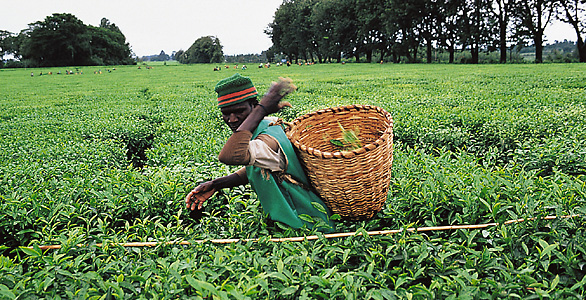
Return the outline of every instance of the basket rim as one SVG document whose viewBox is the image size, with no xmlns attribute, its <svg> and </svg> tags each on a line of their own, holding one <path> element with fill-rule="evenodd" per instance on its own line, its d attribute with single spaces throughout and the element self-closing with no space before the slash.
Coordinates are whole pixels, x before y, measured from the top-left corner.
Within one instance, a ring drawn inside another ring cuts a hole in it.
<svg viewBox="0 0 586 300">
<path fill-rule="evenodd" d="M 301 144 L 297 139 L 293 139 L 290 133 L 290 130 L 286 132 L 287 136 L 291 140 L 293 145 L 300 151 L 306 152 L 307 154 L 316 156 L 325 159 L 348 158 L 352 158 L 358 155 L 363 154 L 376 149 L 387 141 L 387 139 L 392 138 L 393 119 L 390 113 L 380 107 L 371 105 L 353 104 L 351 105 L 347 105 L 317 110 L 298 117 L 288 124 L 291 128 L 302 120 L 326 113 L 353 110 L 368 110 L 373 109 L 380 113 L 390 122 L 390 126 L 387 127 L 381 136 L 375 141 L 356 149 L 349 151 L 334 151 L 336 152 L 323 151 Z"/>
</svg>

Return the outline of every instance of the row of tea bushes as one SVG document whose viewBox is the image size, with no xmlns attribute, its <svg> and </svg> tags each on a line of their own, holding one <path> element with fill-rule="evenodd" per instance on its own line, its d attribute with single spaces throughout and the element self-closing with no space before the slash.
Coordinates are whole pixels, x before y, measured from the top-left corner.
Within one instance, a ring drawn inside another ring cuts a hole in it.
<svg viewBox="0 0 586 300">
<path fill-rule="evenodd" d="M 300 89 L 288 98 L 295 107 L 278 114 L 287 120 L 319 108 L 356 103 L 378 105 L 392 113 L 395 121 L 395 149 L 391 188 L 385 208 L 373 220 L 357 222 L 340 221 L 336 231 L 366 231 L 434 226 L 490 223 L 525 217 L 526 222 L 475 229 L 421 232 L 369 237 L 362 236 L 297 243 L 267 243 L 266 238 L 300 236 L 316 232 L 290 229 L 266 219 L 250 187 L 222 191 L 208 201 L 203 212 L 193 213 L 184 209 L 184 197 L 197 183 L 227 174 L 235 169 L 220 164 L 216 158 L 229 133 L 219 117 L 213 87 L 217 81 L 237 71 L 212 72 L 210 66 L 159 66 L 147 71 L 125 66 L 103 76 L 31 77 L 25 72 L 0 70 L 0 114 L 0 236 L 0 298 L 131 298 L 135 299 L 182 298 L 254 299 L 258 298 L 409 299 L 450 298 L 506 299 L 515 298 L 584 298 L 586 255 L 583 245 L 585 224 L 584 135 L 584 71 L 582 65 L 478 66 L 334 64 L 247 70 L 262 94 L 278 76 L 292 77 Z M 153 248 L 124 248 L 109 243 L 183 240 L 195 242 L 190 246 L 161 245 Z M 219 245 L 195 240 L 219 238 L 261 238 L 260 242 Z M 51 244 L 63 246 L 60 250 L 41 250 L 30 246 Z M 541 220 L 549 215 L 576 217 Z"/>
</svg>

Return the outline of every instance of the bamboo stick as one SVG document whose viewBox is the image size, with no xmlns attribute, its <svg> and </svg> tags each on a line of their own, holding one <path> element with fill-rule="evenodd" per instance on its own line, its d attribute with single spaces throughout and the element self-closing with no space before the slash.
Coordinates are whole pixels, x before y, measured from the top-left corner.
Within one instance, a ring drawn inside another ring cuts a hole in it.
<svg viewBox="0 0 586 300">
<path fill-rule="evenodd" d="M 395 234 L 404 231 L 413 232 L 442 231 L 464 229 L 480 229 L 499 225 L 499 223 L 487 223 L 483 224 L 457 225 L 410 228 L 393 230 L 373 231 L 367 232 L 367 236 L 386 235 Z M 167 242 L 140 242 L 118 243 L 113 243 L 107 244 L 112 246 L 133 247 L 152 247 L 160 245 L 191 245 L 192 243 L 187 241 L 171 241 Z M 193 244 L 199 244 L 209 242 L 215 244 L 225 244 L 241 242 L 259 242 L 261 239 L 221 239 L 199 240 L 193 241 Z M 306 236 L 283 238 L 272 238 L 267 241 L 272 242 L 300 242 L 320 239 L 316 234 L 310 236 Z M 348 237 L 363 234 L 360 232 L 347 232 L 343 233 L 323 234 L 326 239 Z M 564 216 L 550 216 L 542 217 L 543 220 L 552 220 L 558 218 L 572 218 L 581 216 L 579 215 L 566 215 Z M 503 222 L 503 225 L 522 222 L 530 220 L 534 220 L 537 218 L 530 218 L 526 219 L 516 219 Z M 43 245 L 38 247 L 42 250 L 51 249 L 60 249 L 62 245 Z M 94 246 L 101 247 L 105 246 L 101 242 Z M 89 245 L 78 244 L 77 247 L 83 247 Z M 34 247 L 27 247 L 32 249 Z"/>
</svg>

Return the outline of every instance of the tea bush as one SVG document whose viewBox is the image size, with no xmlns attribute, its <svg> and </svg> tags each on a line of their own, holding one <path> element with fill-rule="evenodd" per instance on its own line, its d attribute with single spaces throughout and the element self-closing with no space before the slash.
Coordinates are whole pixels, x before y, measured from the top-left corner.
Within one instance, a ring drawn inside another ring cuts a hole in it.
<svg viewBox="0 0 586 300">
<path fill-rule="evenodd" d="M 30 70 L 0 70 L 0 175 L 0 298 L 157 299 L 161 298 L 216 299 L 439 299 L 584 298 L 586 279 L 585 221 L 586 127 L 584 66 L 577 64 L 512 65 L 401 65 L 331 64 L 213 72 L 213 66 L 156 66 L 152 69 L 118 66 L 110 73 L 94 74 L 87 68 L 82 75 L 47 75 L 30 77 Z M 229 134 L 216 107 L 214 83 L 237 72 L 252 77 L 261 95 L 278 76 L 292 77 L 299 90 L 288 98 L 294 107 L 277 114 L 286 121 L 321 108 L 357 103 L 381 106 L 393 115 L 395 140 L 391 186 L 385 208 L 369 221 L 338 221 L 337 232 L 356 231 L 364 235 L 330 239 L 312 230 L 294 230 L 268 220 L 249 186 L 222 191 L 208 201 L 201 212 L 188 212 L 184 207 L 184 196 L 199 183 L 236 170 L 217 161 L 217 156 Z M 115 243 L 190 240 L 190 246 L 121 247 Z M 410 232 L 415 227 L 497 223 L 484 228 Z M 316 241 L 274 243 L 267 238 L 300 236 L 318 234 Z M 260 241 L 217 244 L 201 240 L 252 238 Z M 402 230 L 394 235 L 366 236 L 366 230 Z M 38 245 L 59 244 L 61 249 L 41 250 Z M 543 220 L 548 215 L 576 217 Z M 506 220 L 526 219 L 506 226 Z"/>
</svg>

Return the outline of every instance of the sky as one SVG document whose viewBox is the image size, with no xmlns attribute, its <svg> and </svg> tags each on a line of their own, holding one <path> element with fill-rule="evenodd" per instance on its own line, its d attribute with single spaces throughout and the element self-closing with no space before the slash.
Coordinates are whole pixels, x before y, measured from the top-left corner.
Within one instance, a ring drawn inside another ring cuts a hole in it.
<svg viewBox="0 0 586 300">
<path fill-rule="evenodd" d="M 158 54 L 163 50 L 168 54 L 181 49 L 186 51 L 198 38 L 209 35 L 218 37 L 226 55 L 257 53 L 267 50 L 272 44 L 270 38 L 263 32 L 273 20 L 275 12 L 283 0 L 113 0 L 0 0 L 0 29 L 15 33 L 28 28 L 28 24 L 43 20 L 54 13 L 71 13 L 87 25 L 99 26 L 101 19 L 105 17 L 112 23 L 116 24 L 125 36 L 133 51 L 138 56 Z"/>
<path fill-rule="evenodd" d="M 27 28 L 28 24 L 43 20 L 52 13 L 71 13 L 87 25 L 99 26 L 101 19 L 105 17 L 120 28 L 135 54 L 139 57 L 158 54 L 163 50 L 168 54 L 178 50 L 187 50 L 196 39 L 210 35 L 218 37 L 226 55 L 245 54 L 259 54 L 270 47 L 272 43 L 264 31 L 272 21 L 276 10 L 283 0 L 111 0 L 0 0 L 0 29 L 15 33 Z M 558 23 L 546 28 L 545 36 L 548 42 L 568 40 L 575 41 L 577 36 L 570 25 Z"/>
</svg>

